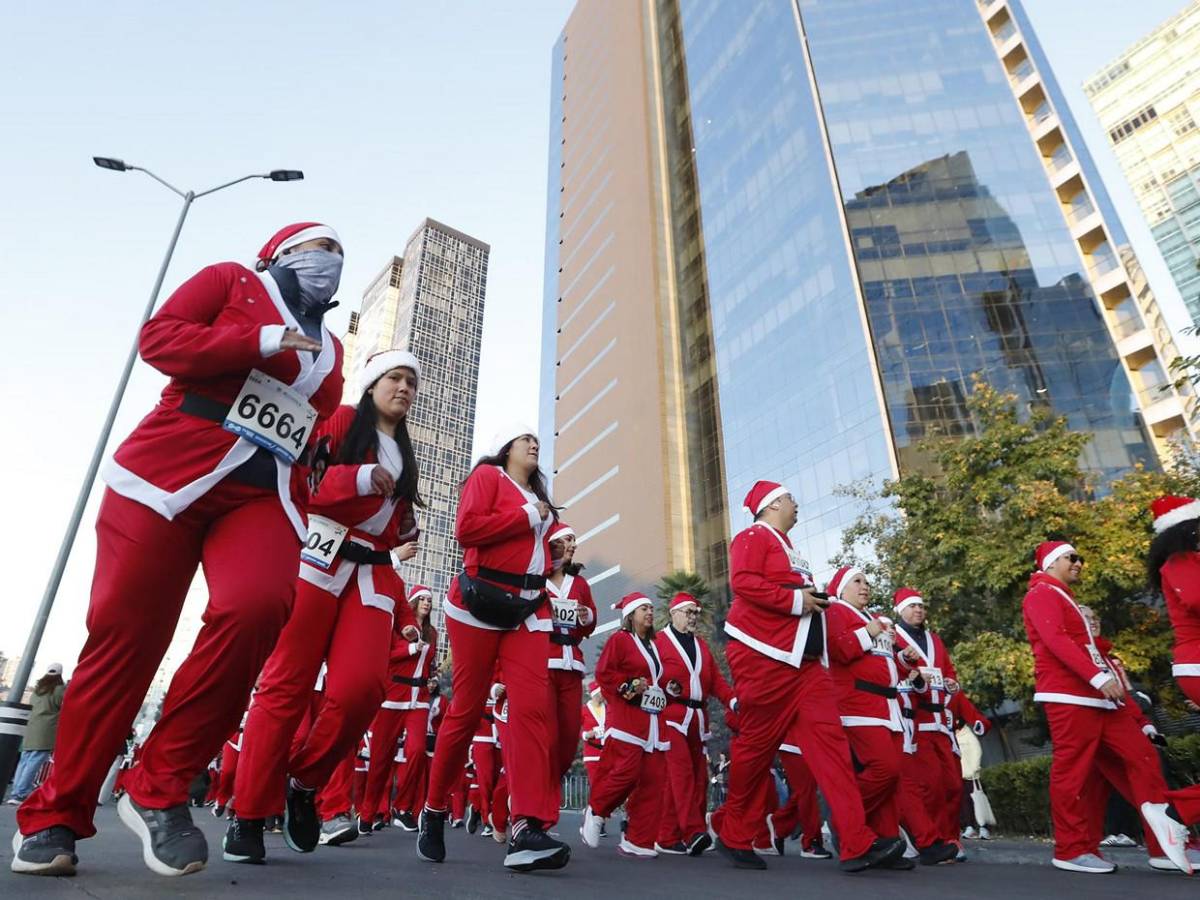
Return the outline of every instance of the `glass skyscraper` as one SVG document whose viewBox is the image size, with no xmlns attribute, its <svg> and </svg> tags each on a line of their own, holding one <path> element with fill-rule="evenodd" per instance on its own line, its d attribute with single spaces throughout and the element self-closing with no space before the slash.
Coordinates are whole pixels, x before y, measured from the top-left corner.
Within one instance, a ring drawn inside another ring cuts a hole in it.
<svg viewBox="0 0 1200 900">
<path fill-rule="evenodd" d="M 1185 424 L 1179 410 L 1147 412 L 1165 397 L 1142 395 L 1136 373 L 1157 351 L 1122 344 L 1115 309 L 1134 294 L 1118 251 L 1125 239 L 1016 2 L 957 0 L 655 0 L 643 6 L 580 0 L 555 50 L 546 308 L 542 430 L 556 464 L 555 498 L 587 497 L 565 515 L 581 534 L 600 521 L 614 523 L 578 556 L 622 573 L 597 595 L 647 587 L 667 569 L 695 568 L 723 590 L 727 537 L 748 523 L 740 498 L 759 477 L 785 482 L 801 505 L 795 541 L 821 572 L 861 507 L 836 488 L 922 469 L 916 444 L 929 435 L 968 435 L 976 428 L 964 405 L 975 376 L 1016 395 L 1023 406 L 1046 405 L 1092 436 L 1082 463 L 1104 481 L 1143 463 L 1153 467 Z M 642 260 L 621 244 L 612 205 L 650 235 Z M 614 288 L 559 262 L 568 254 L 627 279 Z M 626 401 L 600 393 L 609 377 L 635 381 Z M 625 479 L 626 467 L 664 472 L 661 485 Z M 638 343 L 636 368 L 605 346 Z M 605 465 L 579 466 L 592 455 L 619 469 L 594 486 Z M 646 196 L 632 195 L 640 168 L 649 174 Z M 590 321 L 612 303 L 611 321 Z M 563 393 L 579 377 L 588 389 Z"/>
</svg>

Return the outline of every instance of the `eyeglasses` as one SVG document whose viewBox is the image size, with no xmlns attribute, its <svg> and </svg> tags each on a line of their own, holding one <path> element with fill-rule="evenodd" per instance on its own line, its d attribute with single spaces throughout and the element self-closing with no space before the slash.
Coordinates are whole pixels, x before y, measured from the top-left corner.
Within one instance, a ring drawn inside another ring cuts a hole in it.
<svg viewBox="0 0 1200 900">
<path fill-rule="evenodd" d="M 1082 564 L 1084 560 L 1082 556 L 1078 554 L 1069 554 L 1067 558 L 1073 564 L 1078 563 Z"/>
</svg>

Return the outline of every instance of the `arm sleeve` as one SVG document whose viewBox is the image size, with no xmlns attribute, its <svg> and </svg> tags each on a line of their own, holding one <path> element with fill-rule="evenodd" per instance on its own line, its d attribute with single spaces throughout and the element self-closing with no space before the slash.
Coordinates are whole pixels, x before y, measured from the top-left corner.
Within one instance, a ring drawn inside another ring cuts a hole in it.
<svg viewBox="0 0 1200 900">
<path fill-rule="evenodd" d="M 1064 627 L 1063 606 L 1055 597 L 1044 591 L 1034 590 L 1027 595 L 1025 604 L 1029 622 L 1046 648 L 1063 664 L 1088 683 L 1096 686 L 1111 676 L 1099 669 L 1092 661 L 1088 653 L 1067 635 Z"/>
<path fill-rule="evenodd" d="M 716 659 L 706 644 L 704 650 L 708 658 L 711 685 L 709 692 L 719 700 L 723 706 L 729 707 L 734 699 L 734 691 L 721 671 Z"/>
<path fill-rule="evenodd" d="M 602 652 L 596 668 L 596 679 L 606 693 L 617 699 L 621 699 L 619 688 L 627 679 L 626 675 L 621 672 L 623 656 L 620 645 L 624 642 L 620 633 L 615 633 L 609 638 Z"/>
<path fill-rule="evenodd" d="M 746 531 L 738 535 L 731 544 L 731 586 L 737 599 L 782 615 L 800 615 L 796 608 L 798 598 L 802 604 L 799 591 L 776 584 L 762 575 L 768 548 L 766 542 L 753 531 Z"/>
<path fill-rule="evenodd" d="M 326 469 L 317 490 L 317 494 L 324 503 L 334 503 L 359 496 L 357 480 L 360 470 L 369 467 L 361 465 L 331 464 Z M 325 437 L 330 437 L 329 453 L 331 458 L 336 457 L 356 414 L 355 406 L 342 406 L 318 427 L 312 439 L 313 444 Z"/>
<path fill-rule="evenodd" d="M 835 603 L 826 612 L 825 620 L 828 631 L 828 651 L 832 661 L 845 665 L 853 664 L 873 649 L 873 639 L 867 631 L 866 626 L 857 616 L 845 615 L 844 607 L 839 609 Z"/>
<path fill-rule="evenodd" d="M 143 325 L 139 337 L 139 350 L 143 360 L 168 376 L 186 378 L 209 378 L 241 371 L 247 372 L 263 359 L 263 329 L 272 327 L 253 324 L 217 326 L 213 324 L 228 303 L 231 271 L 219 266 L 209 266 L 199 272 L 178 288 L 155 315 Z"/>
<path fill-rule="evenodd" d="M 1200 564 L 1193 560 L 1193 554 L 1173 555 L 1162 568 L 1161 575 L 1163 593 L 1168 602 L 1178 604 L 1192 614 L 1200 614 Z"/>
<path fill-rule="evenodd" d="M 415 642 L 411 642 L 399 634 L 398 630 L 393 635 L 391 651 L 389 662 L 394 663 L 402 661 L 416 655 L 419 651 Z"/>
<path fill-rule="evenodd" d="M 589 637 L 596 628 L 598 616 L 594 601 L 589 586 L 586 581 L 581 578 L 577 578 L 575 583 L 579 586 L 579 603 L 589 609 L 591 613 L 591 622 L 585 626 L 575 626 L 574 635 L 580 639 Z"/>
<path fill-rule="evenodd" d="M 478 467 L 469 475 L 461 495 L 456 518 L 456 537 L 463 548 L 484 546 L 525 534 L 532 530 L 530 515 L 525 506 L 515 507 L 499 513 L 494 507 L 499 485 L 500 474 L 490 466 Z"/>
</svg>

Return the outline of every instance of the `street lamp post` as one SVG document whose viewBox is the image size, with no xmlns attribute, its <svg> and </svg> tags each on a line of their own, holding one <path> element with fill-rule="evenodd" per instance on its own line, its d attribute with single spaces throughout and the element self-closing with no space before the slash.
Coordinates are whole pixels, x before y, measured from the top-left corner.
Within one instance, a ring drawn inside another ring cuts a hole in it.
<svg viewBox="0 0 1200 900">
<path fill-rule="evenodd" d="M 33 625 L 30 631 L 8 698 L 9 704 L 19 704 L 31 674 L 35 656 L 39 646 L 96 476 L 138 353 L 138 340 L 136 333 L 97 442 Z M 279 169 L 263 174 L 247 175 L 198 193 L 191 191 L 182 191 L 147 169 L 114 158 L 94 157 L 93 161 L 98 167 L 116 172 L 141 171 L 182 198 L 183 205 L 138 327 L 138 332 L 154 311 L 158 296 L 190 206 L 197 199 L 245 181 L 259 178 L 279 182 L 303 180 L 303 171 Z M 7 748 L 0 742 L 0 780 L 6 775 Z"/>
</svg>

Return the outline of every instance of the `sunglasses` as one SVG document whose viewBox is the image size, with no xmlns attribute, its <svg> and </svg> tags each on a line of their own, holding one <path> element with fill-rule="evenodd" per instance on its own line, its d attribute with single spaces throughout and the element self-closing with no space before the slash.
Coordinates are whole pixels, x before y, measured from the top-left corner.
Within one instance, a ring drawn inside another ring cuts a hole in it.
<svg viewBox="0 0 1200 900">
<path fill-rule="evenodd" d="M 1078 563 L 1082 564 L 1085 561 L 1081 555 L 1072 553 L 1067 556 L 1068 560 L 1073 564 Z"/>
</svg>

